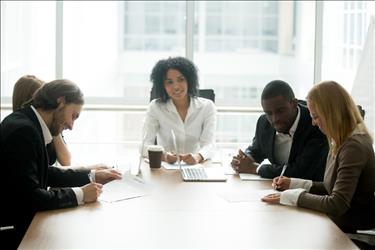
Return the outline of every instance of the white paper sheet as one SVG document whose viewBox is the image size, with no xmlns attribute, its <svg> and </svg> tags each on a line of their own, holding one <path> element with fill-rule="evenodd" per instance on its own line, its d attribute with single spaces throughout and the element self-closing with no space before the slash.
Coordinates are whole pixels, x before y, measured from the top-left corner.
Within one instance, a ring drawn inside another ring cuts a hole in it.
<svg viewBox="0 0 375 250">
<path fill-rule="evenodd" d="M 229 202 L 260 202 L 262 197 L 263 197 L 269 194 L 275 193 L 279 193 L 280 192 L 272 189 L 267 189 L 265 190 L 250 190 L 246 191 L 240 190 L 232 190 L 219 192 L 218 195 Z"/>
<path fill-rule="evenodd" d="M 132 175 L 128 172 L 125 172 L 121 180 L 115 180 L 108 183 L 103 186 L 103 191 L 99 198 L 100 201 L 110 202 L 114 202 L 129 199 L 140 197 L 147 195 L 151 193 L 151 186 L 147 184 L 140 178 Z"/>
<path fill-rule="evenodd" d="M 235 170 L 234 172 L 234 169 L 229 165 L 223 167 L 224 171 L 224 174 L 227 175 L 235 175 L 237 174 Z"/>
<path fill-rule="evenodd" d="M 263 181 L 265 180 L 268 181 L 273 179 L 263 178 L 261 176 L 254 174 L 240 173 L 239 175 L 241 180 L 244 181 Z"/>
</svg>

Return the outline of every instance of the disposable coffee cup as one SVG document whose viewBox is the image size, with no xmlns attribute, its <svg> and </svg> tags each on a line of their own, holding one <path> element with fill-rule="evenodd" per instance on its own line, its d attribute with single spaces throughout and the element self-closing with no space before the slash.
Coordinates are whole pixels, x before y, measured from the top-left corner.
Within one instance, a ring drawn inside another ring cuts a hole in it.
<svg viewBox="0 0 375 250">
<path fill-rule="evenodd" d="M 149 145 L 147 149 L 148 149 L 149 162 L 150 168 L 154 168 L 153 169 L 162 167 L 161 166 L 161 162 L 162 156 L 164 150 L 162 146 L 158 145 Z"/>
</svg>

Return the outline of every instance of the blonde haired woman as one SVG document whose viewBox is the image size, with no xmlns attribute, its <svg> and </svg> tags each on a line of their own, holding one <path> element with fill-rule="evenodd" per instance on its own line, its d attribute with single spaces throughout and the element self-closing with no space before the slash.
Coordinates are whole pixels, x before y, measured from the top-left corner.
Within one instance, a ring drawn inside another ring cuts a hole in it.
<svg viewBox="0 0 375 250">
<path fill-rule="evenodd" d="M 25 75 L 18 80 L 14 86 L 13 91 L 12 101 L 13 107 L 13 112 L 23 107 L 24 104 L 31 100 L 34 94 L 44 83 L 44 81 L 32 75 Z M 57 161 L 63 166 L 71 166 L 71 155 L 60 133 L 59 135 L 54 137 L 52 142 L 47 145 L 47 149 L 49 158 L 50 165 L 53 165 Z"/>
<path fill-rule="evenodd" d="M 358 229 L 369 229 L 375 227 L 375 159 L 373 145 L 373 140 L 370 135 L 356 105 L 346 90 L 336 82 L 327 81 L 316 85 L 308 92 L 307 102 L 313 124 L 318 127 L 327 136 L 330 146 L 330 150 L 327 160 L 325 173 L 323 182 L 314 182 L 307 180 L 283 177 L 274 179 L 272 184 L 274 188 L 286 191 L 276 194 L 271 194 L 261 199 L 266 202 L 303 207 L 327 213 L 338 226 L 345 232 L 353 232 Z"/>
</svg>

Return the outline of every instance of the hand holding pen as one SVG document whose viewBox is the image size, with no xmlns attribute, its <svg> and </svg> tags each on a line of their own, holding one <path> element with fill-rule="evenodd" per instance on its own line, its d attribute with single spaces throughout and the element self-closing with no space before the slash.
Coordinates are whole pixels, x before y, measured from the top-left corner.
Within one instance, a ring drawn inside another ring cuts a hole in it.
<svg viewBox="0 0 375 250">
<path fill-rule="evenodd" d="M 88 203 L 95 202 L 102 192 L 102 187 L 103 185 L 99 183 L 93 182 L 93 179 L 90 172 L 88 175 L 90 182 L 90 183 L 85 185 L 81 187 L 81 189 L 83 193 L 83 201 L 84 203 Z"/>
<path fill-rule="evenodd" d="M 288 189 L 290 185 L 290 178 L 286 177 L 284 177 L 284 174 L 287 167 L 287 165 L 286 163 L 283 167 L 282 171 L 280 175 L 280 176 L 274 178 L 273 181 L 272 186 L 275 190 L 282 191 Z"/>
</svg>

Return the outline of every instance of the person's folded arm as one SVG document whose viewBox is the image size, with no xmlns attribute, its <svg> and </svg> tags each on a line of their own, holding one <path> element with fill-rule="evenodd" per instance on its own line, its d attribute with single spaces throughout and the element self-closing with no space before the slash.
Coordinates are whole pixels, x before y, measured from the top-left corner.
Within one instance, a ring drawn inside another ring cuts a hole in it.
<svg viewBox="0 0 375 250">
<path fill-rule="evenodd" d="M 54 147 L 55 147 L 56 157 L 57 155 L 57 160 L 60 164 L 62 166 L 70 166 L 71 164 L 71 155 L 69 150 L 66 144 L 63 139 L 61 134 L 58 135 L 54 137 L 52 142 Z"/>
<path fill-rule="evenodd" d="M 355 192 L 358 181 L 362 172 L 362 169 L 366 164 L 367 159 L 365 151 L 355 142 L 355 143 L 343 145 L 335 159 L 338 161 L 337 175 L 332 192 L 326 195 L 318 195 L 307 193 L 302 194 L 298 200 L 298 206 L 312 209 L 335 216 L 339 216 L 345 213 L 350 207 L 351 201 Z"/>
<path fill-rule="evenodd" d="M 42 146 L 38 144 L 41 140 L 37 140 L 32 136 L 27 135 L 34 132 L 32 131 L 27 131 L 24 133 L 18 134 L 14 134 L 11 141 L 7 142 L 6 160 L 11 163 L 12 168 L 8 177 L 13 180 L 17 180 L 17 185 L 13 191 L 18 204 L 23 204 L 32 207 L 37 210 L 45 210 L 77 206 L 77 200 L 74 191 L 68 187 L 52 188 L 47 191 L 47 183 L 41 183 L 40 181 L 48 178 L 43 177 L 44 174 L 48 175 L 49 166 L 40 166 L 42 156 L 39 154 L 40 150 L 44 150 Z M 22 153 L 22 157 L 18 155 Z"/>
</svg>

